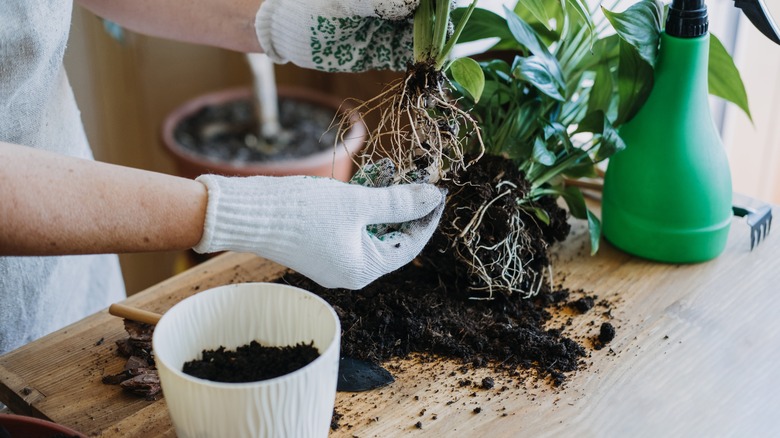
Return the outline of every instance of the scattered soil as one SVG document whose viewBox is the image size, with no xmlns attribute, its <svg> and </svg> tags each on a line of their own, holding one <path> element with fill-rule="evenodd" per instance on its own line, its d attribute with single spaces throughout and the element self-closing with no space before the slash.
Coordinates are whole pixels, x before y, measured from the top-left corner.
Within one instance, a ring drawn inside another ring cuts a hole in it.
<svg viewBox="0 0 780 438">
<path fill-rule="evenodd" d="M 616 334 L 615 328 L 610 322 L 605 322 L 601 324 L 599 333 L 594 342 L 594 347 L 596 350 L 600 350 L 607 344 L 613 340 Z"/>
<path fill-rule="evenodd" d="M 281 97 L 279 101 L 279 115 L 282 132 L 276 139 L 263 139 L 259 134 L 259 122 L 251 99 L 237 100 L 218 105 L 207 106 L 182 121 L 175 129 L 174 136 L 181 145 L 194 153 L 215 161 L 234 163 L 266 162 L 306 156 L 332 148 L 335 143 L 335 132 L 328 130 L 335 115 L 334 110 L 295 100 Z"/>
<path fill-rule="evenodd" d="M 186 362 L 183 367 L 183 372 L 192 376 L 213 381 L 231 383 L 252 382 L 270 379 L 290 373 L 302 368 L 316 359 L 320 354 L 312 342 L 308 344 L 300 343 L 294 346 L 265 346 L 253 340 L 249 344 L 237 347 L 236 350 L 228 350 L 223 347 L 213 350 L 203 350 L 201 358 Z"/>
<path fill-rule="evenodd" d="M 343 330 L 341 351 L 343 355 L 381 363 L 394 357 L 406 357 L 413 353 L 424 353 L 457 360 L 476 366 L 489 366 L 511 372 L 517 369 L 533 369 L 541 376 L 549 376 L 557 386 L 565 381 L 565 373 L 576 370 L 580 359 L 586 355 L 586 349 L 575 341 L 563 335 L 559 329 L 546 329 L 545 325 L 551 318 L 550 309 L 564 307 L 571 291 L 565 289 L 546 291 L 531 299 L 500 296 L 493 300 L 469 300 L 456 290 L 447 286 L 448 279 L 436 271 L 416 264 L 410 264 L 400 270 L 381 278 L 365 288 L 355 291 L 322 288 L 302 275 L 294 273 L 284 276 L 280 281 L 312 291 L 322 297 L 332 305 L 340 318 Z"/>
<path fill-rule="evenodd" d="M 572 324 L 572 319 L 586 315 L 595 305 L 607 307 L 607 311 L 593 317 L 598 319 L 609 312 L 606 300 L 596 304 L 594 295 L 550 284 L 549 277 L 538 284 L 539 290 L 535 296 L 526 299 L 521 294 L 501 293 L 493 294 L 492 299 L 474 299 L 476 289 L 484 285 L 453 254 L 453 241 L 447 227 L 470 217 L 458 217 L 459 212 L 481 204 L 495 197 L 496 175 L 513 182 L 523 193 L 523 179 L 507 161 L 496 157 L 485 157 L 469 168 L 463 178 L 452 178 L 447 207 L 439 230 L 418 259 L 397 271 L 380 278 L 361 290 L 326 289 L 297 273 L 289 273 L 279 281 L 313 291 L 331 304 L 339 315 L 343 330 L 341 351 L 343 355 L 382 363 L 394 358 L 419 357 L 455 359 L 466 366 L 485 367 L 523 379 L 529 376 L 547 379 L 555 386 L 563 385 L 567 374 L 581 367 L 588 352 L 585 346 L 564 334 L 565 326 Z M 570 229 L 565 212 L 551 199 L 541 199 L 533 205 L 544 210 L 549 218 L 547 224 L 529 217 L 525 212 L 524 231 L 534 244 L 515 255 L 535 273 L 546 272 L 550 261 L 548 249 L 551 244 L 565 239 Z M 507 195 L 507 200 L 493 203 L 500 206 L 486 214 L 481 226 L 483 242 L 500 241 L 506 234 L 507 216 L 518 213 L 515 200 Z M 495 381 L 489 377 L 479 382 L 465 381 L 465 386 L 491 388 Z M 602 328 L 604 339 L 598 341 L 601 346 L 610 340 L 609 328 Z M 563 325 L 554 314 L 567 320 Z M 481 256 L 492 257 L 488 251 Z"/>
</svg>

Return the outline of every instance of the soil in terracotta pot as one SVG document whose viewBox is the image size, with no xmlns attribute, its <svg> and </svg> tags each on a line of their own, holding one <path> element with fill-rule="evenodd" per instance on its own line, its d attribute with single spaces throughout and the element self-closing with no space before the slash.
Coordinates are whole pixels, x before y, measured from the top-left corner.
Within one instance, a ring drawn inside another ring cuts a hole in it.
<svg viewBox="0 0 780 438">
<path fill-rule="evenodd" d="M 333 148 L 336 133 L 328 129 L 336 113 L 331 109 L 317 106 L 307 102 L 283 98 L 279 99 L 279 115 L 282 131 L 278 137 L 273 139 L 263 139 L 260 135 L 259 121 L 250 98 L 228 102 L 224 104 L 207 106 L 186 118 L 174 129 L 174 137 L 185 149 L 214 161 L 238 163 L 264 162 L 302 157 Z"/>
<path fill-rule="evenodd" d="M 231 383 L 252 382 L 270 379 L 287 374 L 302 368 L 320 356 L 318 350 L 313 346 L 313 342 L 308 344 L 302 343 L 292 346 L 265 346 L 253 340 L 248 344 L 238 347 L 234 350 L 230 350 L 220 347 L 215 350 L 203 350 L 201 358 L 186 362 L 183 367 L 183 372 L 192 376 L 213 381 Z"/>
</svg>

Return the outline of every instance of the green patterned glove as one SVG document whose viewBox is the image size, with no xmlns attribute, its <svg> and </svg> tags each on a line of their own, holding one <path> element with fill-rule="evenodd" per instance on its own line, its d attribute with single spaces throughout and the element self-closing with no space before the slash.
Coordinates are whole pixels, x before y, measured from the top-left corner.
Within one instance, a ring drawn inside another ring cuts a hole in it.
<svg viewBox="0 0 780 438">
<path fill-rule="evenodd" d="M 412 57 L 412 15 L 420 0 L 265 0 L 257 13 L 255 26 L 259 42 L 265 53 L 276 63 L 291 62 L 301 67 L 326 71 L 356 72 L 381 69 L 404 70 Z"/>
</svg>

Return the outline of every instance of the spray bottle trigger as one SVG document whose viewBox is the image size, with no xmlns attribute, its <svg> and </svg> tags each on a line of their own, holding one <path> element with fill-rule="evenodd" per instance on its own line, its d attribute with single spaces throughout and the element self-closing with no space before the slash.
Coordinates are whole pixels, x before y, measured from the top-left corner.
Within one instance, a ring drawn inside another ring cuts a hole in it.
<svg viewBox="0 0 780 438">
<path fill-rule="evenodd" d="M 763 0 L 735 0 L 735 7 L 740 8 L 749 19 L 755 27 L 771 40 L 780 45 L 780 31 L 766 7 Z"/>
</svg>

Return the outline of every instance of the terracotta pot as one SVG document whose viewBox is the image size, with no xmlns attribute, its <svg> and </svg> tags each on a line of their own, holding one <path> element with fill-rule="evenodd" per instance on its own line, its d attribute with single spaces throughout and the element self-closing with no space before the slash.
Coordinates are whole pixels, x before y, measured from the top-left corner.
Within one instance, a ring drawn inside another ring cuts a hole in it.
<svg viewBox="0 0 780 438">
<path fill-rule="evenodd" d="M 78 438 L 85 438 L 87 436 L 66 426 L 37 418 L 12 414 L 0 414 L 0 426 L 13 437 L 42 438 L 57 436 L 62 436 Z"/>
<path fill-rule="evenodd" d="M 180 175 L 189 178 L 194 178 L 205 173 L 212 173 L 230 176 L 241 176 L 264 175 L 274 176 L 305 175 L 331 177 L 344 181 L 348 180 L 354 172 L 352 158 L 365 144 L 366 128 L 356 115 L 351 130 L 345 137 L 345 144 L 304 157 L 263 162 L 254 161 L 243 165 L 211 160 L 184 147 L 175 140 L 174 133 L 175 129 L 182 120 L 209 105 L 218 105 L 235 100 L 248 99 L 252 96 L 252 87 L 241 87 L 214 92 L 200 96 L 188 101 L 170 113 L 164 121 L 162 134 L 164 146 L 174 158 Z M 288 87 L 278 87 L 278 97 L 308 102 L 343 113 L 348 108 L 339 98 L 308 89 Z"/>
</svg>

